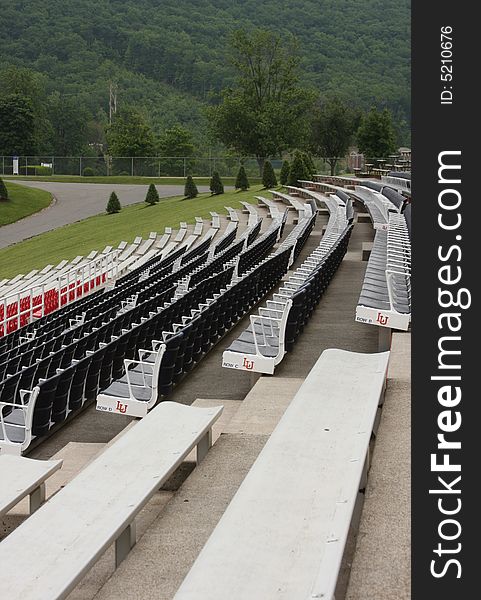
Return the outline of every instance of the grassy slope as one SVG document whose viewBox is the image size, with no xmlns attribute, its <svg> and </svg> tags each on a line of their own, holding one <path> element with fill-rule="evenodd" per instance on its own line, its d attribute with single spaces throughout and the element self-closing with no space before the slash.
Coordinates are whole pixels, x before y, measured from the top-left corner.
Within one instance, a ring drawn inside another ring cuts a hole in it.
<svg viewBox="0 0 481 600">
<path fill-rule="evenodd" d="M 48 206 L 51 201 L 51 194 L 45 191 L 32 188 L 28 188 L 8 182 L 6 184 L 9 194 L 9 201 L 0 201 L 0 226 L 12 223 L 18 220 L 36 212 Z"/>
<path fill-rule="evenodd" d="M 158 178 L 144 177 L 118 176 L 96 176 L 92 177 L 70 176 L 61 176 L 4 176 L 5 180 L 10 179 L 30 181 L 55 182 L 68 183 L 94 183 L 92 184 L 105 183 L 110 184 L 149 185 L 152 183 L 159 185 L 185 185 L 185 178 L 181 177 L 162 177 Z M 209 186 L 210 182 L 210 178 L 206 177 L 194 177 L 196 184 Z M 231 177 L 222 178 L 224 185 L 229 186 L 235 184 L 235 178 Z M 255 184 L 260 183 L 260 178 L 249 178 L 251 184 Z"/>
<path fill-rule="evenodd" d="M 101 250 L 107 245 L 116 246 L 122 240 L 130 242 L 138 235 L 146 238 L 151 231 L 163 232 L 165 226 L 177 227 L 180 221 L 194 222 L 194 216 L 210 217 L 209 211 L 215 211 L 226 214 L 225 206 L 238 207 L 241 200 L 255 202 L 254 196 L 261 191 L 261 186 L 254 186 L 249 192 L 231 191 L 219 196 L 212 197 L 208 194 L 201 194 L 197 199 L 185 200 L 177 197 L 163 200 L 153 206 L 142 203 L 123 208 L 121 212 L 115 215 L 102 214 L 40 235 L 10 247 L 0 250 L 0 278 L 11 278 L 19 273 L 26 273 L 35 268 L 39 269 L 50 263 L 57 264 L 63 259 L 71 259 L 78 255 L 87 255 L 92 249 Z"/>
</svg>

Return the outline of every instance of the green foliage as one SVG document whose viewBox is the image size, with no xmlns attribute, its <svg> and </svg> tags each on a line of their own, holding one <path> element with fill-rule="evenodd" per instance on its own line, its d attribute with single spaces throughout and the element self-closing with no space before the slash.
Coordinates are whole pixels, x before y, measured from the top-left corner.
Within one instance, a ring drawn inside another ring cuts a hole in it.
<svg viewBox="0 0 481 600">
<path fill-rule="evenodd" d="M 83 176 L 86 177 L 91 177 L 95 176 L 95 172 L 93 168 L 89 167 L 85 167 L 82 172 Z"/>
<path fill-rule="evenodd" d="M 151 205 L 152 205 L 159 202 L 160 198 L 157 190 L 155 185 L 152 182 L 149 186 L 148 190 L 146 195 L 145 202 Z"/>
<path fill-rule="evenodd" d="M 236 3 L 225 0 L 163 0 L 160 9 L 158 0 L 118 0 L 111 2 L 65 0 L 54 4 L 37 0 L 22 0 L 22 2 L 3 2 L 0 14 L 0 61 L 3 66 L 10 61 L 36 71 L 38 83 L 50 92 L 56 89 L 62 97 L 70 97 L 88 110 L 91 121 L 98 125 L 104 123 L 100 114 L 107 104 L 109 80 L 118 81 L 119 106 L 132 105 L 149 115 L 155 135 L 179 123 L 191 130 L 198 147 L 206 143 L 206 123 L 201 110 L 211 96 L 234 83 L 234 69 L 226 60 L 226 39 L 231 31 L 241 28 L 267 27 L 283 34 L 296 33 L 302 60 L 301 83 L 327 93 L 335 93 L 345 100 L 355 100 L 364 111 L 372 105 L 389 107 L 399 125 L 400 137 L 408 135 L 410 119 L 410 0 L 354 0 L 314 2 L 307 0 L 293 0 L 279 9 L 279 0 L 246 0 Z M 2 95 L 6 94 L 5 87 L 0 80 Z"/>
<path fill-rule="evenodd" d="M 109 148 L 110 155 L 120 157 L 147 157 L 155 155 L 154 137 L 151 129 L 139 112 L 131 108 L 124 108 L 115 115 L 111 124 L 107 129 L 106 135 Z"/>
<path fill-rule="evenodd" d="M 56 154 L 60 156 L 74 156 L 82 154 L 84 148 L 87 144 L 88 139 L 87 135 L 88 131 L 89 114 L 85 107 L 79 104 L 77 98 L 68 96 L 63 98 L 58 92 L 51 95 L 48 102 L 48 117 L 51 123 L 51 148 L 54 149 Z"/>
<path fill-rule="evenodd" d="M 11 94 L 6 96 L 0 95 L 0 155 L 12 156 L 15 155 L 26 155 L 31 153 L 36 146 L 35 135 L 35 118 L 33 108 L 30 100 L 18 94 Z"/>
<path fill-rule="evenodd" d="M 284 160 L 282 164 L 281 170 L 280 173 L 280 183 L 283 187 L 284 186 L 286 185 L 289 177 L 290 168 L 290 164 L 288 160 Z"/>
<path fill-rule="evenodd" d="M 315 175 L 317 170 L 310 153 L 305 151 L 299 151 L 300 154 L 304 163 L 309 174 L 309 179 L 311 179 Z"/>
<path fill-rule="evenodd" d="M 330 97 L 319 105 L 316 109 L 312 125 L 311 140 L 310 146 L 316 154 L 323 157 L 330 166 L 331 171 L 331 175 L 334 175 L 337 163 L 339 159 L 345 156 L 351 143 L 355 132 L 356 124 L 356 113 L 340 99 L 335 97 Z"/>
<path fill-rule="evenodd" d="M 300 152 L 296 152 L 292 161 L 290 169 L 289 176 L 287 184 L 290 186 L 299 186 L 300 181 L 310 180 L 310 175 L 309 170 Z"/>
<path fill-rule="evenodd" d="M 300 60 L 295 38 L 256 28 L 251 34 L 239 29 L 231 37 L 232 63 L 237 72 L 236 86 L 224 89 L 221 103 L 207 111 L 214 136 L 226 146 L 244 155 L 256 156 L 260 170 L 266 157 L 279 154 L 284 150 L 300 143 L 307 133 L 307 115 L 315 95 L 300 84 L 298 79 Z"/>
<path fill-rule="evenodd" d="M 8 200 L 9 198 L 9 196 L 8 191 L 2 178 L 0 176 L 0 200 Z"/>
<path fill-rule="evenodd" d="M 28 68 L 20 67 L 16 65 L 10 65 L 0 71 L 0 89 L 3 97 L 12 96 L 22 99 L 23 103 L 28 106 L 33 115 L 33 121 L 29 127 L 30 135 L 25 144 L 26 148 L 28 143 L 28 153 L 33 154 L 37 151 L 44 151 L 48 150 L 49 138 L 51 134 L 51 126 L 46 113 L 47 100 L 45 88 L 45 78 L 41 75 Z M 3 54 L 0 49 L 0 56 Z"/>
<path fill-rule="evenodd" d="M 263 166 L 262 177 L 262 181 L 264 188 L 272 188 L 277 186 L 277 179 L 271 163 L 270 161 L 266 160 Z"/>
<path fill-rule="evenodd" d="M 121 205 L 117 195 L 114 191 L 110 194 L 109 200 L 106 208 L 106 212 L 109 214 L 113 214 L 117 213 L 121 211 Z"/>
<path fill-rule="evenodd" d="M 396 137 L 390 112 L 386 109 L 379 111 L 373 108 L 363 117 L 357 133 L 357 138 L 359 149 L 368 159 L 380 159 L 387 158 L 389 154 L 393 153 L 396 148 Z"/>
<path fill-rule="evenodd" d="M 238 173 L 235 184 L 235 189 L 240 189 L 238 190 L 246 191 L 250 186 L 246 172 L 244 166 L 241 165 L 241 166 Z"/>
<path fill-rule="evenodd" d="M 217 171 L 214 171 L 210 182 L 210 190 L 212 195 L 216 195 L 223 194 L 224 192 L 224 187 L 219 174 Z"/>
<path fill-rule="evenodd" d="M 52 176 L 53 169 L 50 167 L 38 165 L 29 165 L 27 166 L 20 166 L 19 171 L 20 175 L 39 176 Z"/>
<path fill-rule="evenodd" d="M 192 133 L 184 127 L 176 123 L 176 125 L 164 131 L 159 140 L 159 151 L 162 156 L 175 157 L 183 157 L 192 156 L 195 151 L 195 147 L 192 141 Z"/>
<path fill-rule="evenodd" d="M 184 191 L 184 197 L 190 199 L 197 197 L 198 193 L 199 193 L 196 185 L 191 175 L 189 175 L 186 180 Z"/>
</svg>

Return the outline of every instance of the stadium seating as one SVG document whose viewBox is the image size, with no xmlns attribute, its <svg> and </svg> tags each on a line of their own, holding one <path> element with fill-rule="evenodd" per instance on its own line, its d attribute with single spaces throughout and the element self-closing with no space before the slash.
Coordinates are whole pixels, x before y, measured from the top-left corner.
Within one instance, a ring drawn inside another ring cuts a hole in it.
<svg viewBox="0 0 481 600">
<path fill-rule="evenodd" d="M 0 544 L 0 560 L 3 575 L 0 579 L 0 597 L 57 599 L 66 597 L 111 544 L 115 543 L 115 567 L 122 562 L 136 542 L 135 517 L 195 447 L 197 451 L 197 464 L 203 460 L 211 445 L 212 427 L 222 412 L 222 406 L 210 409 L 197 408 L 166 402 L 129 430 L 114 444 L 95 459 L 74 479 L 50 499 Z"/>
<path fill-rule="evenodd" d="M 282 361 L 286 353 L 291 350 L 336 271 L 346 251 L 352 228 L 352 222 L 347 218 L 346 205 L 339 199 L 321 197 L 326 202 L 330 212 L 330 219 L 324 235 L 319 246 L 288 280 L 266 305 L 250 318 L 250 325 L 223 353 L 222 366 L 227 368 L 269 374 L 273 374 L 276 366 Z M 308 212 L 301 217 L 297 226 L 301 231 L 296 234 L 298 241 L 309 235 L 315 222 L 315 215 L 308 217 L 312 210 L 311 205 L 303 205 Z M 303 243 L 298 247 L 296 242 L 293 248 L 292 262 L 296 261 Z M 298 189 L 299 194 L 305 193 L 308 197 L 317 193 Z M 284 195 L 286 200 L 291 201 L 291 197 Z"/>
<path fill-rule="evenodd" d="M 324 352 L 310 372 L 242 483 L 175 596 L 173 600 L 224 600 L 229 597 L 239 600 L 286 598 L 322 598 L 333 600 L 345 546 L 360 490 L 365 487 L 369 458 L 369 446 L 378 408 L 382 404 L 389 353 L 363 354 L 331 349 Z"/>
</svg>

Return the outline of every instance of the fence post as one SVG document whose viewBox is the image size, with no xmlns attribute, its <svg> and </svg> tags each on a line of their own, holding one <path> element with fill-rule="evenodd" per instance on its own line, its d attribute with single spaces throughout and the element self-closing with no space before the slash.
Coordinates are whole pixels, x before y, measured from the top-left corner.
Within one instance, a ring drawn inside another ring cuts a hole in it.
<svg viewBox="0 0 481 600">
<path fill-rule="evenodd" d="M 25 164 L 26 166 L 25 171 L 25 175 L 29 176 L 28 175 L 28 156 L 26 156 L 25 159 L 26 160 Z"/>
<path fill-rule="evenodd" d="M 133 178 L 134 174 L 134 157 L 132 157 L 131 160 L 131 175 Z"/>
<path fill-rule="evenodd" d="M 79 157 L 79 175 L 82 176 L 82 157 Z"/>
<path fill-rule="evenodd" d="M 55 157 L 52 157 L 52 175 L 56 174 L 55 173 Z"/>
<path fill-rule="evenodd" d="M 5 175 L 5 158 L 6 157 L 2 156 L 2 174 Z"/>
<path fill-rule="evenodd" d="M 186 157 L 184 157 L 183 160 L 183 165 L 184 179 L 186 176 Z"/>
</svg>

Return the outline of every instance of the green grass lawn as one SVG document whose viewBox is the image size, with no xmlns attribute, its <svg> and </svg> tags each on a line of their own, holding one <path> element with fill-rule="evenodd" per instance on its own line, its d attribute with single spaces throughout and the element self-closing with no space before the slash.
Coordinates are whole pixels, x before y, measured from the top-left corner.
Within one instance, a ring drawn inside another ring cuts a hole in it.
<svg viewBox="0 0 481 600">
<path fill-rule="evenodd" d="M 9 200 L 5 201 L 0 201 L 0 226 L 12 223 L 18 220 L 36 212 L 48 206 L 51 201 L 51 194 L 45 191 L 14 184 L 10 182 L 5 182 L 9 193 Z"/>
<path fill-rule="evenodd" d="M 125 184 L 134 185 L 148 185 L 152 183 L 159 185 L 185 185 L 185 178 L 181 177 L 142 177 L 120 176 L 95 176 L 91 177 L 77 176 L 68 176 L 56 175 L 54 176 L 4 176 L 5 180 L 11 179 L 20 180 L 49 182 L 72 183 L 105 183 L 119 185 Z M 210 178 L 206 177 L 193 177 L 197 185 L 210 185 Z M 226 186 L 233 186 L 235 183 L 235 177 L 226 177 L 221 179 Z M 248 178 L 252 185 L 260 183 L 261 179 L 257 178 Z"/>
<path fill-rule="evenodd" d="M 136 204 L 123 208 L 120 213 L 113 215 L 102 214 L 40 235 L 4 249 L 0 250 L 0 278 L 10 278 L 20 273 L 27 273 L 34 268 L 39 269 L 49 264 L 57 264 L 63 259 L 71 259 L 78 255 L 86 255 L 92 250 L 101 250 L 107 245 L 117 246 L 122 239 L 130 243 L 137 236 L 147 237 L 151 231 L 163 232 L 166 226 L 177 227 L 181 221 L 193 223 L 195 216 L 210 218 L 209 211 L 215 211 L 219 213 L 226 213 L 225 206 L 240 207 L 240 201 L 250 201 L 256 203 L 254 196 L 260 193 L 262 186 L 255 186 L 246 192 L 229 191 L 219 196 L 212 196 L 203 193 L 197 199 L 187 200 L 178 197 L 165 199 L 152 206 L 142 203 Z"/>
</svg>

